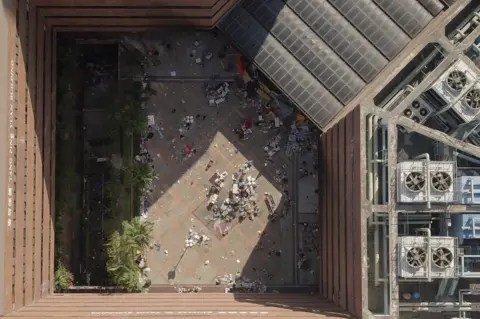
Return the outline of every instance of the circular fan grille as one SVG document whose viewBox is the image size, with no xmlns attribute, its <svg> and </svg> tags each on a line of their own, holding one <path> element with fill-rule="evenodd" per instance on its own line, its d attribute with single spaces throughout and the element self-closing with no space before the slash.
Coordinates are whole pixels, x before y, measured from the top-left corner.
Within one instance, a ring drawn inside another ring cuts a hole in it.
<svg viewBox="0 0 480 319">
<path fill-rule="evenodd" d="M 469 107 L 470 107 L 474 109 L 479 109 L 480 107 L 480 89 L 472 89 L 466 94 L 465 101 Z"/>
<path fill-rule="evenodd" d="M 447 78 L 447 83 L 449 87 L 453 90 L 458 91 L 460 91 L 466 86 L 467 82 L 467 78 L 464 72 L 458 71 L 459 70 L 455 70 L 451 72 L 450 72 Z"/>
<path fill-rule="evenodd" d="M 404 114 L 406 117 L 410 117 L 412 115 L 412 111 L 410 109 L 406 109 L 404 110 Z"/>
<path fill-rule="evenodd" d="M 420 118 L 416 116 L 413 116 L 412 119 L 414 122 L 419 123 L 420 122 Z"/>
<path fill-rule="evenodd" d="M 431 178 L 432 186 L 435 190 L 442 192 L 444 192 L 448 190 L 452 184 L 452 180 L 451 175 L 445 172 L 437 172 L 439 173 L 434 173 Z"/>
<path fill-rule="evenodd" d="M 440 268 L 445 268 L 450 266 L 453 260 L 453 254 L 448 248 L 442 247 L 439 248 L 434 250 L 433 253 L 432 260 L 435 265 Z"/>
<path fill-rule="evenodd" d="M 420 115 L 424 116 L 428 115 L 429 111 L 425 108 L 421 108 L 420 111 Z"/>
<path fill-rule="evenodd" d="M 420 103 L 417 101 L 413 101 L 412 103 L 412 107 L 416 109 L 418 109 L 420 107 Z"/>
<path fill-rule="evenodd" d="M 407 251 L 406 258 L 407 264 L 412 267 L 415 268 L 419 268 L 425 265 L 426 260 L 427 256 L 426 251 L 422 248 L 417 247 L 413 247 Z"/>
<path fill-rule="evenodd" d="M 425 176 L 420 172 L 412 172 L 407 175 L 405 183 L 406 183 L 406 186 L 409 190 L 414 192 L 418 192 L 424 189 L 425 185 Z"/>
</svg>

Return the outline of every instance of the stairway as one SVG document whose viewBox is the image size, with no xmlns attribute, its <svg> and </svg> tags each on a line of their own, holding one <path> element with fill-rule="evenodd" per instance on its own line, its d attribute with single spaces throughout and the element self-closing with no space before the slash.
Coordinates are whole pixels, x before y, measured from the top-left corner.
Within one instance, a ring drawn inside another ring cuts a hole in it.
<svg viewBox="0 0 480 319">
<path fill-rule="evenodd" d="M 353 318 L 329 301 L 322 300 L 318 295 L 270 293 L 261 294 L 245 293 L 236 294 L 216 293 L 150 293 L 146 294 L 56 294 L 43 298 L 31 305 L 9 314 L 5 317 L 34 318 L 84 318 L 88 317 L 103 318 L 161 318 L 165 319 L 174 318 L 196 318 L 213 317 L 217 319 L 238 318 L 276 317 L 291 318 Z"/>
</svg>

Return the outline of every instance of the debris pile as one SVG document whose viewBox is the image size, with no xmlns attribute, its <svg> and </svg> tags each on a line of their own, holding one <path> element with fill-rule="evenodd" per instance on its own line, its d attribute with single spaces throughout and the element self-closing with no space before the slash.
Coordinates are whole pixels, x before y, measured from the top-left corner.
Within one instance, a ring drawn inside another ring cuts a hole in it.
<svg viewBox="0 0 480 319">
<path fill-rule="evenodd" d="M 229 189 L 227 198 L 223 201 L 221 205 L 217 205 L 220 192 L 224 187 L 228 172 L 219 173 L 217 170 L 212 185 L 207 195 L 208 197 L 208 208 L 213 212 L 213 220 L 220 220 L 228 223 L 237 218 L 241 221 L 247 218 L 253 220 L 259 213 L 259 208 L 257 205 L 256 182 L 254 178 L 246 174 L 252 165 L 252 161 L 248 161 L 241 165 L 239 172 L 232 175 L 232 184 L 230 189 Z"/>
<path fill-rule="evenodd" d="M 177 292 L 180 293 L 198 293 L 202 291 L 202 288 L 197 286 L 192 286 L 194 287 L 176 287 Z"/>
<path fill-rule="evenodd" d="M 185 248 L 191 248 L 195 246 L 198 246 L 209 241 L 211 239 L 205 235 L 201 235 L 191 229 L 189 229 L 189 231 L 188 235 L 185 240 Z"/>
<path fill-rule="evenodd" d="M 248 139 L 251 135 L 253 133 L 252 128 L 252 121 L 247 119 L 248 120 L 244 120 L 244 121 L 240 126 L 233 130 L 238 136 L 240 139 L 241 140 L 248 140 Z"/>
<path fill-rule="evenodd" d="M 218 285 L 225 285 L 225 293 L 243 292 L 247 292 L 264 293 L 267 289 L 266 285 L 265 285 L 258 280 L 253 280 L 242 275 L 238 271 L 235 276 L 235 277 L 231 274 L 226 274 L 221 277 L 217 277 L 214 282 Z"/>
<path fill-rule="evenodd" d="M 290 134 L 289 134 L 285 150 L 285 152 L 288 158 L 292 157 L 294 153 L 301 153 L 311 147 L 311 143 L 309 138 L 310 132 L 308 125 L 297 126 L 295 123 L 291 127 Z"/>
<path fill-rule="evenodd" d="M 221 104 L 226 102 L 230 93 L 230 86 L 228 82 L 225 82 L 219 85 L 213 86 L 207 83 L 205 87 L 207 99 L 209 103 L 210 106 L 217 106 Z"/>
<path fill-rule="evenodd" d="M 267 160 L 273 162 L 273 157 L 279 150 L 280 152 L 280 146 L 281 136 L 279 133 L 273 140 L 269 141 L 267 145 L 264 148 Z"/>
</svg>

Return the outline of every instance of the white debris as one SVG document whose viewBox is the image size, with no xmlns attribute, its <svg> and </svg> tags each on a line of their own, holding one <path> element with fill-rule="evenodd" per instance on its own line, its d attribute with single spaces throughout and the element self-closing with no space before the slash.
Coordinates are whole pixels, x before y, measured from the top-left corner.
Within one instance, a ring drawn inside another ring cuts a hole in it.
<svg viewBox="0 0 480 319">
<path fill-rule="evenodd" d="M 194 122 L 194 117 L 192 116 L 186 116 L 183 120 L 185 124 L 193 124 Z"/>
<path fill-rule="evenodd" d="M 180 293 L 198 293 L 202 291 L 202 288 L 197 286 L 193 286 L 195 287 L 177 287 L 177 292 Z"/>
<path fill-rule="evenodd" d="M 155 124 L 155 116 L 153 115 L 148 115 L 147 117 L 148 121 L 148 125 L 150 126 L 154 126 Z"/>
<path fill-rule="evenodd" d="M 223 83 L 223 84 L 206 88 L 207 93 L 207 97 L 210 106 L 217 106 L 227 101 L 229 93 L 230 93 L 230 86 L 227 81 Z"/>
<path fill-rule="evenodd" d="M 191 229 L 189 229 L 189 233 L 186 239 L 185 240 L 185 248 L 191 248 L 195 246 L 200 245 L 209 241 L 210 241 L 210 238 L 208 236 L 204 235 L 200 235 L 196 232 Z"/>
</svg>

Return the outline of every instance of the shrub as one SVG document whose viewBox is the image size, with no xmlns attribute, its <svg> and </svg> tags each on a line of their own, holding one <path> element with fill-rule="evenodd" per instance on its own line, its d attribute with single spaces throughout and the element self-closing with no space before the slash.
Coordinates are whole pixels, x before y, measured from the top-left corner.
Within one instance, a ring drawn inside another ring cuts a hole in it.
<svg viewBox="0 0 480 319">
<path fill-rule="evenodd" d="M 55 270 L 54 279 L 55 291 L 59 291 L 64 290 L 70 288 L 73 284 L 73 274 L 60 262 L 58 265 L 56 272 Z"/>
</svg>

